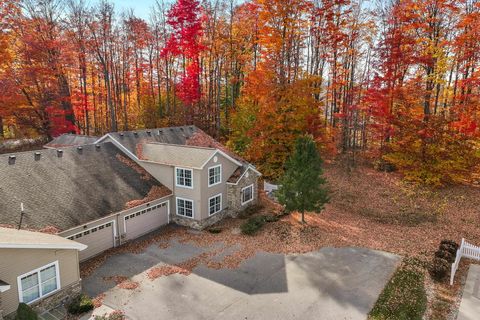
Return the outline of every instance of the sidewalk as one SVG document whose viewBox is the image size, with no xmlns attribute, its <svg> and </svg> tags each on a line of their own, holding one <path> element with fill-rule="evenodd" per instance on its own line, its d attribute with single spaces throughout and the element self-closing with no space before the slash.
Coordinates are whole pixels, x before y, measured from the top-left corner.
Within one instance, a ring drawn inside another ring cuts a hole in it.
<svg viewBox="0 0 480 320">
<path fill-rule="evenodd" d="M 475 320 L 479 319 L 480 315 L 480 265 L 472 264 L 469 269 L 465 286 L 460 306 L 458 315 L 457 320 Z"/>
</svg>

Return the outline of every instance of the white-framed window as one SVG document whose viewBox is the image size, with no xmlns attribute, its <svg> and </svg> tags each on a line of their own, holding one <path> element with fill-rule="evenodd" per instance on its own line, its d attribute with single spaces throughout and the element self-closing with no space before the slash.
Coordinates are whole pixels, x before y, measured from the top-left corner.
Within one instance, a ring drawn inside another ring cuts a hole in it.
<svg viewBox="0 0 480 320">
<path fill-rule="evenodd" d="M 177 197 L 176 200 L 176 213 L 177 215 L 186 217 L 190 218 L 194 218 L 194 202 L 191 200 Z"/>
<path fill-rule="evenodd" d="M 178 186 L 192 189 L 193 187 L 193 171 L 192 169 L 180 168 L 175 168 L 176 182 L 176 186 Z"/>
<path fill-rule="evenodd" d="M 221 183 L 222 176 L 221 172 L 222 170 L 222 166 L 220 165 L 222 164 L 211 167 L 208 168 L 208 187 L 213 186 L 218 184 Z"/>
<path fill-rule="evenodd" d="M 222 194 L 218 194 L 208 199 L 209 207 L 209 215 L 212 215 L 217 213 L 221 211 L 222 209 Z"/>
<path fill-rule="evenodd" d="M 18 289 L 19 293 L 19 301 L 29 304 L 60 289 L 60 281 L 58 260 L 52 263 L 22 275 L 17 278 Z"/>
<path fill-rule="evenodd" d="M 253 200 L 254 196 L 254 185 L 252 184 L 248 186 L 241 189 L 241 204 L 243 205 Z"/>
</svg>

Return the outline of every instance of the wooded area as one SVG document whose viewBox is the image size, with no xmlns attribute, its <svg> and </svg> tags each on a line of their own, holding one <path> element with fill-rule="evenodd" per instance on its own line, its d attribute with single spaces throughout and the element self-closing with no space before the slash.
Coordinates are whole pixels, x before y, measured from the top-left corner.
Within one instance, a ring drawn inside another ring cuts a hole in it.
<svg viewBox="0 0 480 320">
<path fill-rule="evenodd" d="M 340 156 L 351 165 L 359 155 L 367 156 L 384 169 L 394 167 L 402 171 L 409 180 L 436 185 L 469 181 L 475 178 L 480 159 L 478 126 L 480 83 L 480 0 L 390 0 L 386 1 L 312 0 L 178 0 L 170 7 L 160 1 L 153 7 L 148 21 L 137 17 L 133 11 L 118 12 L 110 2 L 102 0 L 89 7 L 84 0 L 5 0 L 0 3 L 0 135 L 7 137 L 44 135 L 51 137 L 66 132 L 96 135 L 114 131 L 188 124 L 194 124 L 220 139 L 227 140 L 232 149 L 258 165 L 266 178 L 277 179 L 282 173 L 285 160 L 292 151 L 297 137 L 306 133 L 313 135 L 323 156 Z"/>
</svg>

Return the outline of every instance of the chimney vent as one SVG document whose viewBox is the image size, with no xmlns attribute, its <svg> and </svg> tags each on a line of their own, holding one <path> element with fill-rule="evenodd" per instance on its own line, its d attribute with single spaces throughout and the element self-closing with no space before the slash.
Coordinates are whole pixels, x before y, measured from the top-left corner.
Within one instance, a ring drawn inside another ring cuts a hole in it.
<svg viewBox="0 0 480 320">
<path fill-rule="evenodd" d="M 41 156 L 41 153 L 39 152 L 35 152 L 34 154 L 34 158 L 36 161 L 40 160 Z"/>
<path fill-rule="evenodd" d="M 59 158 L 63 156 L 63 150 L 59 149 L 57 149 L 57 155 Z"/>
<path fill-rule="evenodd" d="M 11 165 L 15 164 L 16 156 L 14 155 L 10 155 L 8 161 L 9 164 Z"/>
</svg>

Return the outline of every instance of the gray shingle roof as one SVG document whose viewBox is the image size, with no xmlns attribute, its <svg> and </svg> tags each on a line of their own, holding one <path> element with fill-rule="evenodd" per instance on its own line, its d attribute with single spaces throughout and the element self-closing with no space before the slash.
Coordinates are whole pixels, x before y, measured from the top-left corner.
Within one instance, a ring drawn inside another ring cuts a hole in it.
<svg viewBox="0 0 480 320">
<path fill-rule="evenodd" d="M 100 137 L 72 134 L 62 134 L 43 146 L 46 148 L 61 148 L 65 147 L 74 146 L 86 145 L 95 143 L 95 142 Z"/>
<path fill-rule="evenodd" d="M 17 225 L 20 217 L 20 203 L 24 202 L 25 212 L 21 228 L 38 230 L 48 227 L 53 227 L 63 230 L 100 218 L 109 214 L 123 210 L 129 201 L 145 198 L 149 191 L 155 186 L 162 185 L 132 161 L 111 142 L 88 146 L 65 148 L 59 158 L 57 150 L 46 149 L 38 152 L 25 152 L 15 154 L 15 160 L 9 158 L 14 154 L 0 155 L 0 224 Z"/>
<path fill-rule="evenodd" d="M 143 156 L 138 154 L 138 146 L 146 142 L 155 142 L 169 144 L 188 145 L 200 147 L 215 148 L 219 149 L 223 151 L 233 158 L 241 162 L 243 165 L 238 168 L 227 181 L 235 184 L 242 175 L 251 165 L 246 161 L 237 155 L 230 151 L 223 145 L 194 125 L 186 126 L 161 128 L 122 132 L 113 132 L 109 134 L 117 141 L 136 156 L 140 158 Z"/>
<path fill-rule="evenodd" d="M 109 133 L 114 139 L 120 143 L 127 149 L 134 154 L 137 155 L 137 146 L 139 143 L 150 142 L 156 142 L 169 144 L 186 145 L 188 139 L 194 135 L 199 129 L 195 126 L 184 126 L 180 127 L 160 128 L 121 132 L 115 132 Z"/>
</svg>

